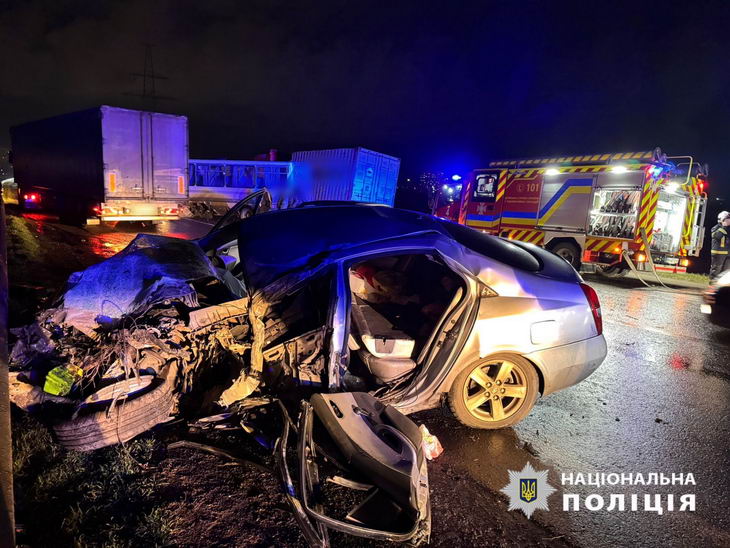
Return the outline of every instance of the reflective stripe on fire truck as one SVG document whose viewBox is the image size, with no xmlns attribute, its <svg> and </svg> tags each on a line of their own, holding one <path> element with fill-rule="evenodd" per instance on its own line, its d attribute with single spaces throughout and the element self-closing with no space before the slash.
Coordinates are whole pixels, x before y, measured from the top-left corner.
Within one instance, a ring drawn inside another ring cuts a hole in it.
<svg viewBox="0 0 730 548">
<path fill-rule="evenodd" d="M 497 226 L 499 222 L 499 215 L 479 215 L 471 214 L 467 216 L 467 226 L 479 228 L 493 228 Z"/>
<path fill-rule="evenodd" d="M 495 203 L 500 201 L 504 195 L 506 187 L 507 179 L 507 171 L 501 171 L 499 176 L 496 196 Z"/>
<path fill-rule="evenodd" d="M 539 224 L 545 224 L 570 196 L 577 194 L 591 194 L 593 186 L 593 181 L 584 179 L 567 179 L 561 187 L 551 198 L 540 211 L 539 220 Z"/>
<path fill-rule="evenodd" d="M 504 224 L 515 225 L 535 226 L 537 222 L 537 212 L 522 212 L 506 211 L 502 213 L 502 221 Z"/>
<path fill-rule="evenodd" d="M 529 177 L 537 173 L 544 174 L 547 169 L 556 169 L 560 173 L 595 173 L 607 171 L 614 166 L 571 166 L 569 167 L 548 168 L 532 169 L 518 169 L 513 171 L 514 174 L 520 177 Z"/>
<path fill-rule="evenodd" d="M 584 179 L 568 179 L 541 209 L 539 212 L 528 212 L 506 211 L 502 212 L 502 219 L 505 224 L 518 225 L 530 225 L 543 224 L 547 222 L 569 197 L 575 194 L 590 194 L 592 191 L 592 181 L 588 181 Z M 523 177 L 528 178 L 537 170 L 528 170 Z"/>
<path fill-rule="evenodd" d="M 510 230 L 506 234 L 508 239 L 517 240 L 527 243 L 531 243 L 537 245 L 542 245 L 544 241 L 544 234 L 542 231 L 530 230 Z"/>
<path fill-rule="evenodd" d="M 585 250 L 589 251 L 611 253 L 621 253 L 623 240 L 613 239 L 595 238 L 587 237 L 585 243 Z"/>
<path fill-rule="evenodd" d="M 642 198 L 640 206 L 638 223 L 635 241 L 639 246 L 639 251 L 646 251 L 645 246 L 640 235 L 641 227 L 646 230 L 648 243 L 652 241 L 654 220 L 656 213 L 659 194 L 658 187 L 664 179 L 655 179 L 647 174 L 642 191 Z"/>
<path fill-rule="evenodd" d="M 601 154 L 577 156 L 561 157 L 531 159 L 521 160 L 510 160 L 491 162 L 490 167 L 508 166 L 517 164 L 522 165 L 536 165 L 553 164 L 572 163 L 596 161 L 626 160 L 635 159 L 639 160 L 643 159 L 650 160 L 653 158 L 653 152 L 647 151 L 641 152 L 634 152 L 610 154 Z"/>
<path fill-rule="evenodd" d="M 474 177 L 472 174 L 468 179 L 462 194 L 459 211 L 458 220 L 458 224 L 470 224 L 467 222 L 469 218 L 468 214 L 468 207 L 472 194 L 474 186 Z"/>
</svg>

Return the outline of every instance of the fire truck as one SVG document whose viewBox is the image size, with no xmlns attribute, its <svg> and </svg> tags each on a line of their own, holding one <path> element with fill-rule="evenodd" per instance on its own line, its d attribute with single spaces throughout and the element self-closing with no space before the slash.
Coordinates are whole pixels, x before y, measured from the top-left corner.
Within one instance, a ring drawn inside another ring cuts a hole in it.
<svg viewBox="0 0 730 548">
<path fill-rule="evenodd" d="M 649 270 L 651 266 L 660 271 L 685 272 L 691 257 L 698 256 L 703 243 L 706 206 L 707 167 L 699 164 L 691 157 L 669 157 L 658 148 L 653 151 L 497 161 L 491 162 L 488 168 L 471 171 L 463 185 L 460 200 L 438 209 L 437 215 L 488 233 L 545 247 L 569 261 L 578 269 L 583 263 L 608 276 L 624 274 L 632 263 L 637 270 Z"/>
</svg>

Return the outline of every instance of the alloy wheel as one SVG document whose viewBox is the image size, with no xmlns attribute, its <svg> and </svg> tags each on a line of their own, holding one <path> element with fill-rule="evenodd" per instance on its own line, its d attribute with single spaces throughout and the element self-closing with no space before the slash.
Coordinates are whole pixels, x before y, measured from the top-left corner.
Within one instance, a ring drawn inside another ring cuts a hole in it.
<svg viewBox="0 0 730 548">
<path fill-rule="evenodd" d="M 463 402 L 468 411 L 476 418 L 483 421 L 501 421 L 509 418 L 519 410 L 525 400 L 527 393 L 527 387 L 526 376 L 519 365 L 508 360 L 501 360 L 477 365 L 471 372 L 464 383 L 462 391 Z"/>
</svg>

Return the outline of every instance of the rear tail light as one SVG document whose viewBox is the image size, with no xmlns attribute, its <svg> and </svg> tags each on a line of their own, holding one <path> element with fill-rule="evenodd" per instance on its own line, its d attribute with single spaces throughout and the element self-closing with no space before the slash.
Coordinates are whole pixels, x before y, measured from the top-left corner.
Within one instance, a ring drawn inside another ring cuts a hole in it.
<svg viewBox="0 0 730 548">
<path fill-rule="evenodd" d="M 597 329 L 598 335 L 602 334 L 602 317 L 600 303 L 598 296 L 594 289 L 585 283 L 580 283 L 580 286 L 586 297 Z"/>
<path fill-rule="evenodd" d="M 25 201 L 34 202 L 38 202 L 40 199 L 40 195 L 36 193 L 31 193 L 29 194 L 24 194 L 24 199 Z"/>
<path fill-rule="evenodd" d="M 180 210 L 176 207 L 160 207 L 162 208 L 158 208 L 158 213 L 161 215 L 178 215 L 179 211 Z"/>
</svg>

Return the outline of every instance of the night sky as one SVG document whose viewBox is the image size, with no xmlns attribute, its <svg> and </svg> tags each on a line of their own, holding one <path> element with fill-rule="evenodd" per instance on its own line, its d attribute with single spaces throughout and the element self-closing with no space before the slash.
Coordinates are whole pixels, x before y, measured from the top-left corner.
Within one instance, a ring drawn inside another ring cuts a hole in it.
<svg viewBox="0 0 730 548">
<path fill-rule="evenodd" d="M 145 42 L 153 43 L 154 70 L 170 79 L 157 81 L 157 93 L 175 99 L 157 102 L 156 109 L 189 116 L 191 157 L 245 159 L 275 147 L 285 156 L 297 149 L 363 146 L 402 157 L 404 176 L 430 169 L 460 173 L 499 157 L 647 150 L 659 145 L 671 155 L 692 154 L 710 164 L 710 193 L 730 195 L 730 2 L 456 2 L 376 2 L 183 1 L 151 2 L 67 1 L 28 2 L 0 0 L 0 147 L 9 145 L 7 126 L 100 104 L 140 108 L 152 106 L 127 93 L 140 93 L 142 82 L 129 74 L 143 70 Z"/>
</svg>

